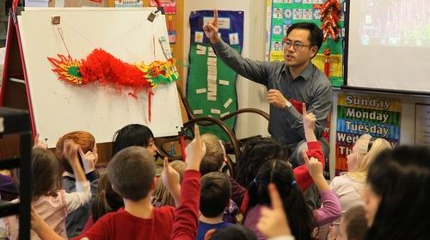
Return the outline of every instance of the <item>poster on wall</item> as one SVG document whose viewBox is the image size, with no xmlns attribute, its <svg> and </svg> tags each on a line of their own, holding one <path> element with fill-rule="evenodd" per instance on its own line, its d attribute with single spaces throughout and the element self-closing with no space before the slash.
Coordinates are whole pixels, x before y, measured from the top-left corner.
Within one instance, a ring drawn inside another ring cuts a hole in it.
<svg viewBox="0 0 430 240">
<path fill-rule="evenodd" d="M 164 10 L 165 14 L 169 15 L 176 14 L 176 0 L 151 0 L 149 5 L 152 7 L 155 7 L 160 6 L 164 8 Z"/>
<path fill-rule="evenodd" d="M 430 145 L 430 105 L 428 104 L 416 104 L 415 107 L 415 144 L 424 145 Z"/>
<path fill-rule="evenodd" d="M 270 61 L 284 61 L 282 42 L 284 36 L 286 36 L 287 29 L 293 24 L 299 22 L 312 22 L 321 27 L 322 25 L 321 17 L 320 13 L 324 5 L 327 0 L 267 0 L 268 20 L 267 28 L 268 36 L 268 41 L 266 45 L 266 59 Z M 339 87 L 344 84 L 342 68 L 342 61 L 343 54 L 342 45 L 342 41 L 345 34 L 343 12 L 339 12 L 337 28 L 338 34 L 337 33 L 338 38 L 335 40 L 329 35 L 321 47 L 319 52 L 312 61 L 323 73 L 328 60 L 329 62 L 329 78 L 332 86 Z M 326 48 L 330 49 L 330 57 L 325 56 L 323 52 Z M 338 0 L 339 6 L 343 6 L 343 0 Z"/>
<path fill-rule="evenodd" d="M 213 21 L 213 10 L 192 11 L 189 18 L 191 31 L 190 42 L 189 63 L 187 85 L 186 93 L 188 101 L 193 112 L 197 117 L 206 116 L 210 116 L 216 118 L 220 118 L 238 109 L 237 99 L 236 84 L 237 73 L 225 65 L 215 54 L 209 40 L 204 33 L 203 29 L 203 25 L 209 21 Z M 219 34 L 222 40 L 227 43 L 240 54 L 242 49 L 244 36 L 243 33 L 244 19 L 244 15 L 242 11 L 222 11 L 218 11 Z M 216 135 L 223 140 L 229 141 L 228 136 L 217 126 L 212 127 L 201 127 L 201 133 L 209 132 Z M 233 130 L 236 118 L 232 117 L 224 122 Z"/>
<path fill-rule="evenodd" d="M 343 172 L 347 171 L 347 157 L 352 151 L 353 146 L 359 137 L 363 134 L 369 134 L 373 137 L 386 139 L 393 147 L 399 143 L 400 136 L 401 114 L 402 104 L 401 100 L 397 99 L 380 98 L 372 96 L 348 94 L 341 94 L 338 96 L 337 121 L 337 125 L 335 151 L 336 160 L 335 169 L 335 175 L 339 175 Z"/>
</svg>

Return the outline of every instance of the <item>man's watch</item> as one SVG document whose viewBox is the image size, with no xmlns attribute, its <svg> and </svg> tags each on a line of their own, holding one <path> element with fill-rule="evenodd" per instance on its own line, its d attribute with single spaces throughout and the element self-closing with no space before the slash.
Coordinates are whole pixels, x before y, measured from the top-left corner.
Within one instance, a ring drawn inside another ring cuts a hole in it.
<svg viewBox="0 0 430 240">
<path fill-rule="evenodd" d="M 285 110 L 289 109 L 292 105 L 287 99 L 284 107 Z"/>
</svg>

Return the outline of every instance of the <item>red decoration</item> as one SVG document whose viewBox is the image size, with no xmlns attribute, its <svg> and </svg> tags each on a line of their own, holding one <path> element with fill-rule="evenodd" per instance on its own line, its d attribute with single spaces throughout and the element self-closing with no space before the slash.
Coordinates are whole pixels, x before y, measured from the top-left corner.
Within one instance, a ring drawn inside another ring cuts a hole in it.
<svg viewBox="0 0 430 240">
<path fill-rule="evenodd" d="M 324 56 L 326 57 L 324 65 L 324 72 L 325 74 L 329 79 L 330 75 L 330 64 L 331 60 L 330 55 L 331 53 L 330 48 L 327 47 L 323 52 Z"/>
<path fill-rule="evenodd" d="M 341 11 L 341 7 L 338 1 L 336 0 L 326 0 L 324 4 L 322 5 L 320 13 L 321 17 L 322 25 L 321 27 L 324 33 L 324 41 L 326 41 L 327 37 L 330 35 L 334 41 L 338 41 L 338 35 L 339 31 L 338 27 L 339 17 Z"/>
<path fill-rule="evenodd" d="M 102 85 L 112 84 L 122 92 L 122 87 L 130 87 L 134 90 L 128 94 L 137 98 L 137 94 L 143 89 L 148 89 L 148 120 L 151 121 L 152 95 L 154 95 L 152 88 L 160 84 L 167 84 L 177 80 L 179 76 L 175 67 L 175 62 L 172 58 L 164 62 L 155 61 L 148 65 L 143 62 L 137 64 L 133 64 L 126 63 L 107 52 L 101 49 L 94 49 L 86 59 L 79 60 L 73 59 L 70 55 L 66 56 L 59 54 L 57 59 L 48 57 L 48 59 L 54 67 L 52 70 L 59 76 L 59 79 L 73 84 L 82 85 L 94 82 L 98 83 Z"/>
</svg>

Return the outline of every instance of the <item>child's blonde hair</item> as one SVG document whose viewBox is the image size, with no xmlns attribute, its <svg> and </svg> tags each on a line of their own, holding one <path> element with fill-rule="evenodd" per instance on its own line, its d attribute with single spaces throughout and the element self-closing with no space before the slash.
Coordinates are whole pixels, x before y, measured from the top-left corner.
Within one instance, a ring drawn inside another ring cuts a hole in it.
<svg viewBox="0 0 430 240">
<path fill-rule="evenodd" d="M 205 143 L 206 149 L 206 153 L 201 162 L 200 169 L 200 171 L 202 176 L 206 174 L 206 173 L 218 171 L 220 170 L 224 161 L 224 157 L 225 155 L 223 147 L 220 142 L 218 137 L 212 134 L 208 133 L 201 135 L 201 140 Z"/>
<path fill-rule="evenodd" d="M 384 150 L 391 149 L 391 145 L 388 141 L 383 138 L 374 138 L 368 134 L 363 134 L 357 141 L 354 146 L 358 151 L 357 168 L 354 172 L 349 172 L 345 174 L 355 179 L 363 182 L 366 180 L 369 167 L 377 155 Z"/>
</svg>

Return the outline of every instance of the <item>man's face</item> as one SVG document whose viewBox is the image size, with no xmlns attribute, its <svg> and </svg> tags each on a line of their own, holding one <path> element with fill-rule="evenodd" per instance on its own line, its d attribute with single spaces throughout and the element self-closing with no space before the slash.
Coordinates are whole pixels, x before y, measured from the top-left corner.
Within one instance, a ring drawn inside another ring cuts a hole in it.
<svg viewBox="0 0 430 240">
<path fill-rule="evenodd" d="M 293 29 L 289 34 L 286 39 L 283 45 L 284 49 L 284 56 L 285 64 L 290 67 L 299 67 L 308 64 L 314 55 L 317 51 L 317 46 L 309 46 L 310 44 L 309 36 L 310 34 L 309 30 L 301 29 Z"/>
</svg>

